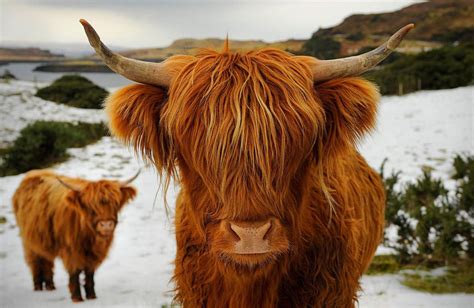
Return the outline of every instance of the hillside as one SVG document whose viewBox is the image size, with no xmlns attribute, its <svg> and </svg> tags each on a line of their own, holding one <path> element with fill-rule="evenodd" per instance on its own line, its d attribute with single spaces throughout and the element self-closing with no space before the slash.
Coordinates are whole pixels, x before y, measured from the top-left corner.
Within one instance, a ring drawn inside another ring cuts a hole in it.
<svg viewBox="0 0 474 308">
<path fill-rule="evenodd" d="M 224 44 L 224 40 L 215 38 L 199 39 L 186 38 L 177 40 L 167 47 L 161 48 L 151 48 L 135 49 L 118 52 L 127 57 L 144 60 L 158 62 L 163 60 L 173 55 L 179 54 L 184 55 L 193 55 L 198 53 L 202 49 L 207 48 L 217 50 L 223 49 Z M 108 67 L 104 65 L 97 55 L 94 54 L 86 58 L 73 60 L 69 60 L 38 66 L 34 71 L 53 72 L 112 72 Z M 295 53 L 300 50 L 305 42 L 304 40 L 298 40 L 290 39 L 290 40 L 268 43 L 261 40 L 229 40 L 229 48 L 234 51 L 238 50 L 241 51 L 265 48 L 276 48 Z"/>
<path fill-rule="evenodd" d="M 0 50 L 0 62 L 18 62 L 41 61 L 48 61 L 57 60 L 65 57 L 61 54 L 55 54 L 50 52 L 49 50 L 32 47 L 28 48 L 10 48 L 2 47 Z"/>
<path fill-rule="evenodd" d="M 320 29 L 314 33 L 312 37 L 331 37 L 341 44 L 340 55 L 347 55 L 356 53 L 364 47 L 378 45 L 396 30 L 411 22 L 417 26 L 410 32 L 400 47 L 399 51 L 410 53 L 414 53 L 435 48 L 447 42 L 466 41 L 472 40 L 474 31 L 474 0 L 431 0 L 431 1 L 414 4 L 394 12 L 374 14 L 357 14 L 349 16 L 341 23 L 333 27 Z"/>
</svg>

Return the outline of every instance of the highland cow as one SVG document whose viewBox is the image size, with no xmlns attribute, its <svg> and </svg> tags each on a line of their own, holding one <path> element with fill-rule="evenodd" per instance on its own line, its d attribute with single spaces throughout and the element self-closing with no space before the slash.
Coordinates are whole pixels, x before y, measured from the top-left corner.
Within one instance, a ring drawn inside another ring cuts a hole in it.
<svg viewBox="0 0 474 308">
<path fill-rule="evenodd" d="M 127 58 L 113 52 L 104 45 L 95 31 L 86 21 L 81 20 L 91 45 L 111 69 L 129 79 L 141 83 L 125 87 L 110 96 L 106 104 L 112 132 L 150 160 L 168 181 L 173 179 L 180 184 L 181 190 L 176 203 L 176 232 L 177 250 L 174 275 L 176 301 L 186 307 L 353 307 L 357 299 L 360 278 L 368 266 L 381 239 L 384 223 L 384 188 L 380 177 L 356 150 L 356 142 L 374 127 L 379 93 L 373 84 L 357 76 L 374 67 L 394 50 L 413 25 L 405 26 L 378 48 L 360 56 L 325 61 L 272 49 L 244 52 L 230 52 L 227 41 L 222 52 L 204 50 L 194 56 L 174 56 L 161 63 L 151 63 Z"/>
<path fill-rule="evenodd" d="M 96 298 L 94 286 L 94 272 L 106 257 L 113 239 L 118 213 L 126 203 L 134 198 L 136 194 L 136 189 L 128 185 L 137 175 L 129 180 L 124 182 L 105 180 L 94 182 L 76 178 L 61 176 L 49 170 L 34 170 L 28 172 L 13 196 L 13 207 L 23 244 L 25 259 L 31 270 L 33 278 L 34 290 L 54 290 L 53 273 L 54 259 L 60 256 L 69 275 L 69 287 L 72 301 L 77 302 L 82 300 L 79 278 L 80 273 L 85 272 L 85 291 L 87 300 Z"/>
</svg>

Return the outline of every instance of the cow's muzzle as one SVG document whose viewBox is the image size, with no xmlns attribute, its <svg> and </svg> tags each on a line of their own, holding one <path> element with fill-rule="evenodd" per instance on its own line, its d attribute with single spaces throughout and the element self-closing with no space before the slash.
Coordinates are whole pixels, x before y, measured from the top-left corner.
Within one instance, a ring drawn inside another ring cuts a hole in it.
<svg viewBox="0 0 474 308">
<path fill-rule="evenodd" d="M 289 243 L 285 230 L 281 223 L 278 219 L 272 218 L 271 219 L 256 221 L 229 221 L 227 220 L 221 221 L 218 234 L 214 243 L 219 248 L 220 252 L 224 254 L 238 263 L 259 263 L 259 260 L 263 260 L 269 258 L 275 259 L 274 257 L 282 254 L 288 251 Z"/>
</svg>

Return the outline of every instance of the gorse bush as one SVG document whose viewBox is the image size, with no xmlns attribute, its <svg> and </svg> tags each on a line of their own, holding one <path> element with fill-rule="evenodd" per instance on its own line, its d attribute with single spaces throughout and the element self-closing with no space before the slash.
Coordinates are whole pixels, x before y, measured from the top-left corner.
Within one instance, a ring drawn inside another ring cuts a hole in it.
<svg viewBox="0 0 474 308">
<path fill-rule="evenodd" d="M 298 54 L 302 54 L 304 55 L 316 57 L 320 59 L 333 59 L 339 57 L 340 55 L 341 44 L 337 41 L 328 36 L 322 36 L 313 34 L 311 38 L 305 42 Z"/>
<path fill-rule="evenodd" d="M 7 68 L 1 76 L 0 74 L 0 79 L 3 79 L 7 81 L 14 79 L 14 80 L 17 79 Z"/>
<path fill-rule="evenodd" d="M 80 122 L 75 125 L 71 123 L 63 122 L 51 122 L 39 121 L 29 125 L 20 131 L 20 135 L 15 141 L 11 148 L 8 149 L 4 155 L 2 164 L 0 167 L 0 174 L 4 176 L 21 173 L 33 169 L 46 167 L 54 163 L 65 160 L 67 157 L 66 149 L 72 147 L 82 147 L 98 140 L 109 132 L 103 123 L 95 123 L 93 124 Z"/>
<path fill-rule="evenodd" d="M 44 99 L 74 107 L 92 109 L 98 109 L 102 108 L 102 103 L 108 94 L 106 90 L 96 85 L 86 78 L 78 75 L 65 75 L 55 81 L 49 86 L 42 88 L 37 91 L 36 96 Z"/>
<path fill-rule="evenodd" d="M 425 89 L 429 90 L 453 88 L 472 84 L 473 80 L 474 62 L 474 44 L 466 44 L 457 46 L 447 46 L 429 51 L 420 53 L 416 55 L 405 55 L 399 54 L 396 59 L 391 61 L 378 69 L 365 74 L 366 78 L 373 81 L 379 85 L 381 93 L 390 95 L 395 94 L 403 94 Z"/>
<path fill-rule="evenodd" d="M 423 174 L 413 183 L 409 183 L 403 186 L 399 182 L 399 173 L 393 173 L 389 176 L 385 177 L 382 164 L 381 173 L 384 180 L 387 197 L 386 218 L 388 224 L 396 227 L 398 238 L 394 244 L 386 236 L 385 245 L 397 250 L 399 262 L 403 264 L 414 263 L 436 263 L 440 264 L 451 261 L 463 255 L 470 258 L 474 257 L 473 226 L 471 222 L 473 218 L 474 180 L 474 157 L 464 157 L 457 155 L 453 162 L 455 173 L 453 177 L 457 184 L 454 196 L 450 194 L 441 180 L 433 178 L 431 171 L 427 169 L 423 170 Z"/>
</svg>

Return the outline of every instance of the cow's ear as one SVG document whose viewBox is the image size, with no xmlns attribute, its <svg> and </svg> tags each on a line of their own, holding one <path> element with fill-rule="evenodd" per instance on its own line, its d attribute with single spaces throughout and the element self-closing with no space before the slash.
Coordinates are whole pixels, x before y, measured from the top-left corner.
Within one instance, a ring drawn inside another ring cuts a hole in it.
<svg viewBox="0 0 474 308">
<path fill-rule="evenodd" d="M 160 124 L 160 117 L 161 109 L 167 101 L 167 91 L 162 88 L 150 85 L 134 84 L 123 88 L 112 94 L 107 99 L 105 105 L 106 111 L 109 117 L 109 127 L 113 135 L 114 135 L 126 143 L 132 145 L 138 153 L 151 160 L 156 166 L 160 170 L 169 165 L 174 159 L 171 152 L 169 144 L 169 139 Z"/>
<path fill-rule="evenodd" d="M 316 94 L 322 103 L 326 119 L 322 141 L 322 147 L 325 155 L 334 155 L 342 152 L 349 146 L 354 144 L 365 134 L 373 129 L 375 125 L 378 101 L 380 97 L 378 89 L 373 83 L 361 78 L 341 78 L 339 79 L 331 80 L 314 86 Z"/>
<path fill-rule="evenodd" d="M 131 200 L 136 197 L 137 192 L 135 188 L 131 186 L 124 186 L 120 188 L 122 196 L 121 203 L 120 202 L 121 207 Z"/>
</svg>

